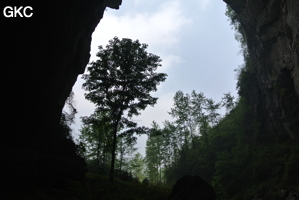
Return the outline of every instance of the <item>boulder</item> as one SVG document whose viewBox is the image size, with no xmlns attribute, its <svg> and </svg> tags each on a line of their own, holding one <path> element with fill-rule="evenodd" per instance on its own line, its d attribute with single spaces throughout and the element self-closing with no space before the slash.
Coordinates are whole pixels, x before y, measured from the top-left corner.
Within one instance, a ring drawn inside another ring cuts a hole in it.
<svg viewBox="0 0 299 200">
<path fill-rule="evenodd" d="M 169 200 L 215 200 L 215 193 L 213 187 L 199 176 L 193 176 L 185 175 L 176 182 L 169 197 Z"/>
</svg>

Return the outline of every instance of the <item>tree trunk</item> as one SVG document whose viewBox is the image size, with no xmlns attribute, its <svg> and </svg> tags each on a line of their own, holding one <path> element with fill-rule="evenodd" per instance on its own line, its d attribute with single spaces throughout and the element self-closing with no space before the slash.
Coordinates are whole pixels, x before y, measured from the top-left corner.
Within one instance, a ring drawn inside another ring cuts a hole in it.
<svg viewBox="0 0 299 200">
<path fill-rule="evenodd" d="M 111 153 L 112 157 L 109 176 L 109 181 L 113 182 L 114 172 L 115 155 L 116 145 L 117 128 L 117 125 L 114 129 L 113 134 L 113 138 L 112 151 Z"/>
<path fill-rule="evenodd" d="M 112 151 L 111 153 L 112 157 L 109 176 L 109 181 L 112 182 L 113 182 L 114 174 L 115 155 L 117 140 L 117 134 L 119 122 L 120 122 L 123 111 L 124 110 L 121 110 L 118 115 L 117 118 L 117 120 L 115 124 L 114 123 L 113 132 L 113 136 Z"/>
<path fill-rule="evenodd" d="M 97 171 L 99 169 L 100 165 L 100 146 L 101 140 L 100 136 L 100 132 L 98 129 L 98 138 L 97 153 L 97 161 L 96 165 Z"/>
</svg>

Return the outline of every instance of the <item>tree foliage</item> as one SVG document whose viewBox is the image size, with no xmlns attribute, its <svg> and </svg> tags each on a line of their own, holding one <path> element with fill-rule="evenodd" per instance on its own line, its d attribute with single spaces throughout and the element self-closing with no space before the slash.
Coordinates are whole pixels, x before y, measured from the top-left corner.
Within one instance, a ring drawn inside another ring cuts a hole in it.
<svg viewBox="0 0 299 200">
<path fill-rule="evenodd" d="M 273 199 L 279 196 L 279 191 L 298 187 L 298 165 L 298 141 L 292 141 L 282 136 L 278 133 L 270 135 L 263 128 L 265 124 L 264 113 L 252 95 L 252 91 L 256 89 L 255 67 L 248 53 L 245 38 L 236 13 L 228 7 L 227 14 L 236 33 L 236 39 L 240 42 L 245 62 L 237 71 L 238 80 L 237 85 L 238 92 L 240 96 L 236 99 L 229 93 L 224 94 L 221 102 L 217 103 L 200 93 L 193 92 L 189 95 L 179 91 L 175 94 L 173 106 L 169 114 L 173 117 L 173 121 L 165 121 L 163 128 L 156 128 L 160 134 L 156 136 L 149 137 L 146 148 L 161 156 L 164 170 L 163 176 L 168 184 L 173 184 L 177 179 L 186 174 L 193 175 L 198 175 L 212 184 L 217 194 L 217 199 L 262 199 L 267 193 L 273 195 Z M 222 116 L 219 111 L 221 107 L 226 109 L 226 113 Z M 163 142 L 157 146 L 160 137 Z M 152 169 L 149 165 L 147 170 Z"/>
<path fill-rule="evenodd" d="M 297 171 L 294 171 L 298 156 L 297 157 L 298 150 L 297 143 L 293 144 L 287 141 L 276 141 L 271 138 L 267 138 L 260 127 L 260 121 L 254 113 L 250 103 L 246 97 L 241 97 L 236 100 L 230 93 L 225 94 L 220 103 L 216 103 L 212 100 L 207 98 L 201 93 L 197 93 L 193 91 L 193 95 L 184 94 L 180 91 L 174 96 L 174 103 L 170 113 L 174 118 L 174 122 L 164 121 L 164 127 L 160 128 L 157 123 L 153 123 L 153 131 L 148 139 L 146 149 L 146 158 L 147 174 L 151 183 L 158 183 L 161 176 L 163 181 L 170 185 L 174 184 L 176 180 L 186 174 L 193 175 L 198 175 L 212 184 L 215 189 L 219 199 L 234 199 L 241 196 L 247 199 L 255 198 L 259 194 L 264 195 L 275 186 L 277 188 L 290 188 L 288 184 L 295 185 L 299 182 L 291 175 L 298 175 Z M 218 108 L 225 107 L 227 111 L 225 115 L 220 115 Z M 193 137 L 189 137 L 192 130 L 193 132 Z M 200 96 L 200 101 L 195 99 Z"/>
<path fill-rule="evenodd" d="M 95 113 L 103 112 L 108 113 L 113 136 L 111 158 L 110 180 L 113 180 L 117 134 L 120 124 L 124 127 L 123 132 L 118 135 L 125 135 L 132 138 L 134 133 L 143 134 L 149 130 L 144 127 L 137 127 L 136 123 L 130 120 L 132 116 L 140 114 L 140 110 L 144 110 L 149 105 L 153 106 L 157 101 L 158 98 L 151 96 L 150 92 L 156 91 L 158 83 L 165 81 L 167 75 L 164 73 L 157 73 L 156 70 L 160 65 L 161 59 L 157 56 L 146 51 L 147 44 L 140 44 L 138 40 L 134 41 L 125 38 L 121 40 L 114 36 L 105 49 L 99 45 L 99 51 L 97 54 L 98 60 L 91 63 L 87 69 L 88 73 L 81 76 L 85 81 L 83 88 L 89 92 L 85 94 L 85 98 L 96 105 L 96 109 Z"/>
<path fill-rule="evenodd" d="M 141 183 L 144 178 L 145 178 L 144 172 L 145 164 L 143 156 L 138 152 L 130 159 L 129 163 L 130 169 L 130 170 L 133 176 L 137 178 Z"/>
<path fill-rule="evenodd" d="M 163 144 L 164 142 L 164 138 L 162 134 L 161 135 L 161 130 L 158 124 L 154 121 L 153 121 L 152 125 L 152 129 L 151 133 L 148 137 L 148 139 L 146 143 L 146 155 L 145 160 L 147 169 L 146 172 L 147 176 L 149 179 L 150 183 L 151 183 L 155 184 L 164 182 L 163 179 L 163 161 L 165 161 L 166 152 Z"/>
<path fill-rule="evenodd" d="M 162 182 L 172 183 L 185 174 L 189 174 L 191 169 L 192 173 L 197 173 L 196 168 L 197 167 L 204 163 L 207 165 L 207 157 L 211 156 L 209 131 L 220 122 L 220 115 L 218 111 L 222 105 L 231 106 L 233 97 L 228 93 L 223 99 L 223 103 L 216 103 L 211 99 L 205 97 L 203 93 L 198 93 L 192 91 L 191 95 L 178 91 L 173 98 L 174 103 L 169 114 L 174 118 L 174 122 L 166 121 L 164 123 L 164 127 L 160 128 L 157 123 L 153 122 L 153 127 L 146 144 L 146 155 L 147 171 L 149 178 L 152 183 Z M 200 153 L 197 148 L 198 146 L 202 149 L 204 149 L 207 154 L 200 155 Z M 194 160 L 194 157 L 198 158 L 199 156 L 202 157 L 198 160 Z M 209 178 L 213 173 L 209 172 Z M 210 168 L 209 164 L 206 168 Z"/>
<path fill-rule="evenodd" d="M 95 173 L 106 174 L 108 169 L 110 165 L 111 156 L 112 140 L 113 139 L 111 126 L 110 125 L 110 120 L 107 113 L 96 113 L 88 117 L 82 117 L 81 119 L 83 124 L 80 130 L 81 135 L 80 133 L 78 141 L 79 147 L 81 151 L 81 155 L 83 155 L 88 165 L 90 171 Z"/>
</svg>

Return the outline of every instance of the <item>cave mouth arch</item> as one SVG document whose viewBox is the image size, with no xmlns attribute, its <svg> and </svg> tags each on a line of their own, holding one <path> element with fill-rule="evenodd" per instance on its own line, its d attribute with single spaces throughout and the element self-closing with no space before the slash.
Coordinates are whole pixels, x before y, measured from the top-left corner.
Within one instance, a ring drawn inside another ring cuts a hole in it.
<svg viewBox="0 0 299 200">
<path fill-rule="evenodd" d="M 32 5 L 34 13 L 30 19 L 20 18 L 5 20 L 2 25 L 4 29 L 2 37 L 3 41 L 2 46 L 3 69 L 2 86 L 2 123 L 4 128 L 1 132 L 1 155 L 3 170 L 2 180 L 6 183 L 8 190 L 12 185 L 41 184 L 59 185 L 66 178 L 81 179 L 85 169 L 84 163 L 76 154 L 74 150 L 75 146 L 71 141 L 61 138 L 59 120 L 64 101 L 67 97 L 78 75 L 88 62 L 90 46 L 91 34 L 101 19 L 106 6 L 104 0 L 84 2 L 82 1 L 70 2 L 66 0 L 60 1 L 45 1 L 41 5 L 32 0 L 23 1 L 24 5 Z M 292 39 L 291 44 L 297 45 L 298 26 L 298 8 L 299 3 L 295 0 L 283 1 L 273 1 L 277 3 L 281 3 L 282 9 L 268 9 L 269 13 L 261 13 L 264 3 L 271 1 L 256 1 L 250 5 L 250 1 L 224 0 L 239 13 L 243 24 L 251 31 L 259 30 L 252 28 L 258 26 L 256 16 L 266 16 L 273 17 L 278 20 L 288 19 L 281 22 L 282 27 L 288 26 L 292 33 L 282 44 L 288 44 L 280 49 L 289 49 L 289 39 Z M 292 130 L 298 131 L 298 91 L 296 97 L 293 92 L 298 86 L 298 81 L 284 81 L 294 79 L 293 72 L 282 72 L 282 76 L 279 84 L 287 89 L 278 91 L 282 93 L 290 93 L 289 97 L 285 95 L 279 103 L 288 117 L 283 116 L 279 110 L 278 117 L 288 121 Z M 298 50 L 295 48 L 291 50 L 294 56 L 293 66 L 298 73 Z M 14 5 L 12 1 L 4 0 L 4 5 Z M 263 37 L 257 37 L 261 39 L 253 44 L 263 44 Z M 273 119 L 273 122 L 281 126 L 281 121 Z M 279 53 L 280 46 L 273 46 Z M 281 38 L 285 37 L 282 28 Z M 269 66 L 275 66 L 275 60 Z M 75 170 L 65 171 L 71 167 Z M 248 16 L 254 18 L 246 18 L 244 12 Z M 260 74 L 255 75 L 259 77 L 264 77 Z M 272 19 L 268 17 L 265 22 Z M 267 34 L 265 29 L 263 36 Z M 268 59 L 266 53 L 264 59 Z M 269 105 L 275 105 L 271 101 Z M 113 4 L 111 7 L 118 7 Z M 266 75 L 271 77 L 271 73 Z M 269 8 L 273 8 L 271 4 Z M 280 12 L 278 16 L 276 12 Z"/>
</svg>

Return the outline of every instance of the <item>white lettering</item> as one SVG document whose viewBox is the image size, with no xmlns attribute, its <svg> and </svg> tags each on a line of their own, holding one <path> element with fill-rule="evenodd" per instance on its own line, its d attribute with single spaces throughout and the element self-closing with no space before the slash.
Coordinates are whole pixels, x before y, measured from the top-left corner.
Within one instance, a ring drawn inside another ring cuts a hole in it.
<svg viewBox="0 0 299 200">
<path fill-rule="evenodd" d="M 3 10 L 3 12 L 4 16 L 8 18 L 13 17 L 19 17 L 17 16 L 21 17 L 25 16 L 27 18 L 32 17 L 33 13 L 33 8 L 31 6 L 27 6 L 23 8 L 23 6 L 18 7 L 16 6 L 12 7 L 10 6 L 6 6 Z M 29 10 L 31 11 L 27 11 L 27 12 L 26 14 L 26 10 L 30 9 Z"/>
<path fill-rule="evenodd" d="M 14 17 L 18 17 L 17 16 L 18 13 L 20 17 L 23 17 L 20 11 L 23 7 L 22 5 L 21 8 L 20 6 L 17 10 L 17 7 L 14 7 Z"/>
<path fill-rule="evenodd" d="M 28 9 L 32 10 L 31 11 L 33 11 L 33 8 L 30 6 L 26 6 L 24 9 L 23 13 L 25 17 L 29 18 L 30 17 L 33 15 L 33 12 L 31 12 L 28 16 L 26 13 L 27 8 Z"/>
<path fill-rule="evenodd" d="M 8 18 L 13 17 L 13 12 L 14 14 L 13 9 L 13 8 L 9 6 L 6 6 L 3 11 L 4 16 Z M 6 12 L 6 11 L 8 8 L 9 10 Z"/>
</svg>

